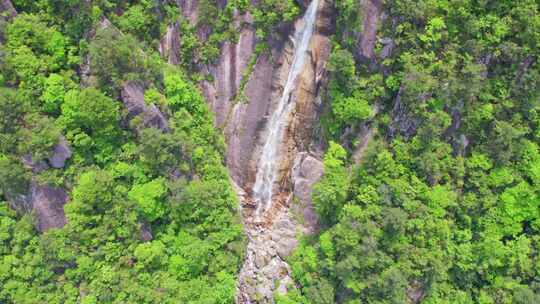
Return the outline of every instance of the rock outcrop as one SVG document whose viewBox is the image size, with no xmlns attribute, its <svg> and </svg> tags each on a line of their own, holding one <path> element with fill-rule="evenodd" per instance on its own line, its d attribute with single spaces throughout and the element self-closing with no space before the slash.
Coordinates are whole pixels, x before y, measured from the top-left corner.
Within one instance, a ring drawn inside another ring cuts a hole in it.
<svg viewBox="0 0 540 304">
<path fill-rule="evenodd" d="M 154 104 L 148 105 L 145 103 L 144 96 L 144 91 L 141 86 L 133 82 L 126 82 L 123 86 L 121 92 L 121 99 L 127 111 L 127 118 L 130 120 L 138 116 L 142 116 L 142 125 L 145 127 L 151 127 L 159 129 L 165 132 L 169 132 L 168 124 L 168 120 Z"/>
<path fill-rule="evenodd" d="M 4 34 L 4 30 L 7 22 L 11 19 L 17 16 L 17 13 L 10 0 L 0 0 L 0 44 L 4 42 L 5 39 Z"/>
<path fill-rule="evenodd" d="M 313 186 L 318 182 L 323 175 L 324 171 L 324 165 L 320 159 L 306 152 L 304 152 L 297 155 L 292 172 L 293 190 L 294 197 L 298 200 L 297 204 L 291 205 L 292 212 L 299 215 L 303 220 L 304 234 L 310 234 L 315 233 L 319 227 L 318 217 L 313 206 L 312 197 Z"/>
<path fill-rule="evenodd" d="M 36 218 L 36 229 L 41 232 L 43 232 L 53 228 L 62 228 L 67 222 L 63 208 L 68 198 L 67 194 L 64 189 L 47 185 L 40 185 L 36 183 L 31 183 L 30 190 L 28 198 L 29 203 Z"/>
<path fill-rule="evenodd" d="M 28 186 L 28 190 L 26 194 L 22 194 L 15 197 L 7 195 L 8 200 L 12 208 L 20 212 L 31 213 L 34 215 L 35 219 L 34 225 L 38 231 L 43 232 L 53 228 L 62 228 L 67 222 L 63 208 L 68 199 L 68 195 L 64 189 L 50 185 L 42 185 L 35 181 L 31 181 Z"/>
<path fill-rule="evenodd" d="M 7 19 L 13 18 L 18 15 L 13 5 L 10 0 L 0 0 L 0 18 L 9 18 Z"/>
<path fill-rule="evenodd" d="M 376 35 L 382 12 L 382 0 L 360 0 L 362 9 L 363 20 L 363 24 L 362 31 L 360 34 L 358 42 L 359 55 L 360 59 L 371 61 L 375 58 L 374 50 L 376 39 Z"/>
<path fill-rule="evenodd" d="M 52 155 L 48 158 L 49 163 L 51 167 L 59 169 L 64 167 L 67 160 L 72 157 L 72 152 L 69 144 L 65 138 L 65 137 L 61 136 L 59 140 L 59 143 L 54 147 Z"/>
<path fill-rule="evenodd" d="M 180 37 L 180 24 L 177 22 L 169 25 L 167 28 L 166 34 L 164 36 L 161 40 L 159 46 L 159 51 L 162 57 L 166 59 L 169 64 L 178 65 L 180 62 L 180 50 L 181 46 Z"/>
<path fill-rule="evenodd" d="M 197 24 L 198 18 L 199 7 L 198 4 L 199 0 L 176 0 L 177 5 L 179 8 L 184 18 L 186 18 L 190 24 L 195 25 Z"/>
<path fill-rule="evenodd" d="M 31 153 L 23 156 L 21 160 L 24 165 L 28 168 L 32 170 L 32 172 L 36 174 L 51 167 L 58 169 L 65 167 L 65 164 L 68 159 L 71 158 L 72 154 L 71 147 L 63 135 L 59 137 L 58 144 L 54 146 L 50 156 L 46 159 L 33 159 Z"/>
<path fill-rule="evenodd" d="M 202 84 L 203 92 L 216 116 L 216 126 L 224 126 L 228 117 L 231 113 L 232 107 L 239 92 L 242 79 L 255 50 L 255 45 L 256 39 L 253 24 L 253 19 L 249 12 L 242 15 L 235 11 L 235 25 L 239 33 L 238 40 L 235 42 L 227 41 L 222 45 L 219 59 L 216 65 L 209 68 L 209 72 L 214 78 L 214 83 L 205 82 Z M 267 77 L 271 74 L 266 74 Z"/>
<path fill-rule="evenodd" d="M 416 132 L 419 122 L 409 111 L 406 105 L 402 102 L 402 98 L 405 93 L 406 88 L 402 85 L 399 90 L 395 98 L 394 102 L 394 106 L 391 113 L 392 119 L 390 126 L 388 136 L 393 137 L 399 134 L 407 138 L 413 136 Z"/>
<path fill-rule="evenodd" d="M 46 184 L 39 184 L 34 176 L 31 181 L 25 194 L 7 198 L 14 209 L 25 212 L 32 212 L 36 219 L 35 224 L 37 231 L 44 232 L 52 228 L 62 228 L 67 222 L 64 212 L 63 206 L 67 202 L 68 198 L 67 192 L 62 188 Z M 38 160 L 32 159 L 31 153 L 22 157 L 22 163 L 36 175 L 43 171 L 52 168 L 61 168 L 65 167 L 66 161 L 72 156 L 72 152 L 68 142 L 62 135 L 58 143 L 53 149 L 50 156 L 46 159 Z"/>
</svg>

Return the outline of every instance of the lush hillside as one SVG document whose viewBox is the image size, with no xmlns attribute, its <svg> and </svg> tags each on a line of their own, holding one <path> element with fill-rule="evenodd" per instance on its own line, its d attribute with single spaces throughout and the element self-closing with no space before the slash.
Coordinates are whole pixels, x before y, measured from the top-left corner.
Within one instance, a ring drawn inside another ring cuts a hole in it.
<svg viewBox="0 0 540 304">
<path fill-rule="evenodd" d="M 540 303 L 540 124 L 540 71 L 538 59 L 540 43 L 540 14 L 538 1 L 423 1 L 389 0 L 381 6 L 388 15 L 382 20 L 373 58 L 360 55 L 353 32 L 362 31 L 361 2 L 349 1 L 336 2 L 338 9 L 337 32 L 331 60 L 331 74 L 324 127 L 331 142 L 324 158 L 325 175 L 315 189 L 314 202 L 323 224 L 320 233 L 305 240 L 290 260 L 295 278 L 302 288 L 282 303 Z M 366 130 L 375 133 L 359 162 L 355 164 L 355 147 L 361 143 Z"/>
<path fill-rule="evenodd" d="M 0 59 L 0 202 L 0 264 L 0 303 L 232 303 L 235 292 L 236 277 L 244 250 L 242 230 L 237 210 L 237 201 L 223 163 L 224 144 L 221 133 L 213 128 L 213 117 L 193 80 L 196 74 L 182 67 L 169 66 L 157 53 L 156 42 L 161 38 L 163 28 L 179 14 L 175 4 L 149 1 L 13 1 L 18 14 L 12 16 L 8 10 L 3 11 Z M 62 164 L 54 166 L 51 161 L 58 143 L 63 141 L 70 152 Z M 34 223 L 55 211 L 61 218 L 37 232 Z M 46 204 L 57 204 L 66 191 L 69 198 L 63 213 Z M 36 191 L 51 199 L 37 202 L 46 205 L 44 210 L 36 210 L 34 199 Z"/>
<path fill-rule="evenodd" d="M 536 0 L 141 0 L 0 0 L 0 303 L 282 303 L 327 304 L 334 303 L 519 304 L 540 303 L 540 2 Z M 271 183 L 262 209 L 253 192 L 256 180 Z M 258 168 L 268 166 L 271 178 L 258 179 Z M 266 129 L 273 118 L 276 132 Z M 311 18 L 301 18 L 311 6 Z M 283 103 L 283 115 L 273 116 Z"/>
</svg>

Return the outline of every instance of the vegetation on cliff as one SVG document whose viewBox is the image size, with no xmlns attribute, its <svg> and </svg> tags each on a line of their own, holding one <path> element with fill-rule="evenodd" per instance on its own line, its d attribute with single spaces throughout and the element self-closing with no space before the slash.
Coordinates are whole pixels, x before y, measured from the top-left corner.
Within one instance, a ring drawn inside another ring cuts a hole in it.
<svg viewBox="0 0 540 304">
<path fill-rule="evenodd" d="M 375 47 L 375 56 L 370 58 L 361 53 L 356 33 L 362 32 L 362 3 L 378 3 L 378 1 L 337 1 L 337 31 L 331 65 L 331 78 L 324 121 L 327 138 L 332 140 L 324 160 L 326 174 L 316 187 L 313 198 L 323 226 L 317 235 L 306 239 L 289 260 L 300 289 L 277 302 L 289 303 L 540 303 L 540 142 L 538 121 L 540 90 L 539 48 L 540 44 L 540 13 L 537 1 L 428 1 L 384 0 L 383 10 L 388 14 L 382 21 Z M 375 129 L 377 133 L 359 164 L 354 164 L 352 155 L 362 139 L 359 134 L 363 128 Z M 393 48 L 388 55 L 388 44 Z"/>
<path fill-rule="evenodd" d="M 223 163 L 224 144 L 221 134 L 213 127 L 213 116 L 192 79 L 196 77 L 188 64 L 177 67 L 167 65 L 155 50 L 167 24 L 176 20 L 182 21 L 174 1 L 159 3 L 155 1 L 16 1 L 12 1 L 19 14 L 0 27 L 0 303 L 233 303 L 236 279 L 244 251 L 244 238 L 237 210 L 238 204 Z M 25 201 L 33 184 L 44 184 L 67 190 L 70 198 L 64 209 L 67 225 L 42 232 L 36 231 L 34 215 Z M 144 91 L 144 104 L 166 119 L 166 127 L 158 128 L 141 113 L 131 111 L 122 90 L 129 84 L 135 84 Z M 65 139 L 73 153 L 63 168 L 52 167 L 50 158 L 61 137 Z M 231 9 L 218 11 L 222 18 L 230 18 Z M 206 9 L 217 10 L 217 3 L 208 0 Z M 225 36 L 227 27 L 213 30 L 218 35 Z M 208 50 L 200 56 L 213 58 L 215 51 Z M 189 58 L 186 48 L 182 58 Z M 200 22 L 213 23 L 213 19 Z"/>
<path fill-rule="evenodd" d="M 0 2 L 0 58 L 0 303 L 233 303 L 245 247 L 237 202 L 224 162 L 225 143 L 221 132 L 214 127 L 213 116 L 196 83 L 210 77 L 203 72 L 219 59 L 222 44 L 238 40 L 238 30 L 248 22 L 255 30 L 256 51 L 243 75 L 237 97 L 239 101 L 260 53 L 270 51 L 272 42 L 283 40 L 308 0 L 198 0 L 194 11 L 178 7 L 192 1 L 156 0 L 11 0 L 17 13 L 10 11 L 10 0 Z M 325 173 L 312 195 L 321 226 L 316 234 L 304 238 L 288 260 L 296 283 L 287 295 L 276 295 L 276 303 L 439 303 L 517 304 L 540 303 L 540 9 L 538 0 L 335 0 L 333 47 L 328 66 L 328 85 L 323 89 L 322 140 L 328 143 L 324 159 Z M 177 66 L 172 66 L 158 51 L 170 28 L 175 28 L 179 37 Z M 58 212 L 53 206 L 34 206 L 37 197 L 47 200 L 41 185 L 70 197 Z M 53 226 L 42 230 L 36 224 L 44 209 L 53 219 Z M 236 16 L 249 11 L 249 22 Z"/>
</svg>

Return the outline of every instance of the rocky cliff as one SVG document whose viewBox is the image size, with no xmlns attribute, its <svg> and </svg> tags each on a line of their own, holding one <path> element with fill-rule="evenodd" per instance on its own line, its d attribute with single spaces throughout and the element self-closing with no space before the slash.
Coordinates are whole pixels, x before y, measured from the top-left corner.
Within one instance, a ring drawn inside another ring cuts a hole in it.
<svg viewBox="0 0 540 304">
<path fill-rule="evenodd" d="M 318 3 L 315 31 L 309 42 L 308 53 L 294 84 L 289 98 L 294 105 L 286 121 L 285 133 L 280 144 L 278 153 L 280 157 L 274 204 L 259 218 L 254 215 L 257 205 L 253 200 L 252 188 L 255 180 L 263 145 L 268 135 L 267 124 L 282 95 L 291 67 L 296 45 L 289 38 L 302 24 L 301 18 L 292 26 L 283 26 L 286 30 L 281 41 L 274 39 L 269 42 L 270 51 L 258 56 L 253 66 L 249 66 L 250 59 L 254 56 L 257 41 L 250 14 L 236 15 L 239 37 L 237 43 L 227 42 L 222 46 L 220 60 L 208 70 L 214 78 L 214 82 L 203 82 L 201 86 L 216 116 L 216 124 L 224 130 L 228 146 L 227 163 L 232 179 L 237 186 L 242 208 L 244 222 L 249 240 L 246 260 L 240 275 L 237 303 L 261 303 L 272 302 L 274 292 L 286 292 L 293 282 L 289 275 L 290 271 L 285 259 L 297 245 L 297 238 L 300 233 L 314 231 L 317 226 L 317 220 L 310 201 L 312 184 L 322 175 L 322 164 L 319 159 L 318 149 L 312 146 L 313 133 L 321 108 L 321 89 L 326 79 L 326 64 L 331 48 L 328 36 L 333 33 L 333 2 L 325 0 Z M 296 221 L 295 215 L 305 218 L 300 221 Z M 298 203 L 292 204 L 293 197 L 297 198 Z"/>
</svg>

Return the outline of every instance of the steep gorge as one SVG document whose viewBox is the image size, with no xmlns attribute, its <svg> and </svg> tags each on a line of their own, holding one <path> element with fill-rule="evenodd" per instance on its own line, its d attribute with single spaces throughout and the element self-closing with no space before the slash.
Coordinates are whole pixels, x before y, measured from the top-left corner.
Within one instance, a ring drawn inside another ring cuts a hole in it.
<svg viewBox="0 0 540 304">
<path fill-rule="evenodd" d="M 390 0 L 144 0 L 122 1 L 94 0 L 0 0 L 0 270 L 0 303 L 286 303 L 540 303 L 540 208 L 540 72 L 538 63 L 540 40 L 540 7 L 536 0 L 500 1 Z"/>
<path fill-rule="evenodd" d="M 227 163 L 240 200 L 246 233 L 249 241 L 244 264 L 239 277 L 237 303 L 270 303 L 276 291 L 283 293 L 294 283 L 290 277 L 290 269 L 285 260 L 297 244 L 297 236 L 316 230 L 317 222 L 310 200 L 311 187 L 322 174 L 322 164 L 320 160 L 320 149 L 313 139 L 318 116 L 321 110 L 321 88 L 325 81 L 326 64 L 330 51 L 329 35 L 332 31 L 333 5 L 331 1 L 315 0 L 310 3 L 304 13 L 282 36 L 284 41 L 272 41 L 270 52 L 261 54 L 245 80 L 249 59 L 254 55 L 256 40 L 250 14 L 236 16 L 240 34 L 237 43 L 226 42 L 221 49 L 221 56 L 217 65 L 208 69 L 216 81 L 201 83 L 203 90 L 216 116 L 216 124 L 224 129 L 228 146 Z M 237 94 L 244 94 L 244 100 L 238 101 Z M 241 81 L 245 81 L 245 87 L 240 87 Z"/>
</svg>

